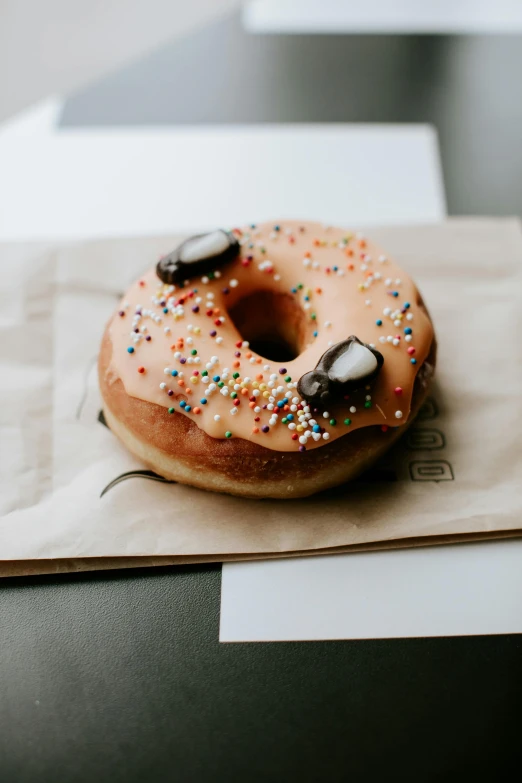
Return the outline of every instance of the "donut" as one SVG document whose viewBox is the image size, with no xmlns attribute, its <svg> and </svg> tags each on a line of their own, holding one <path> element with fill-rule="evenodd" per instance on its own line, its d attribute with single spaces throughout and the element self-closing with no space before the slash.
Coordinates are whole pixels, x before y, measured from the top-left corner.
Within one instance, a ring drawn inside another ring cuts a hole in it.
<svg viewBox="0 0 522 783">
<path fill-rule="evenodd" d="M 109 321 L 102 340 L 98 369 L 105 421 L 114 433 L 134 455 L 162 477 L 201 488 L 252 498 L 297 498 L 323 491 L 356 477 L 383 455 L 412 422 L 428 392 L 435 368 L 436 342 L 432 322 L 422 298 L 411 278 L 381 249 L 363 234 L 310 222 L 284 221 L 210 232 L 190 238 L 162 258 L 130 287 Z"/>
</svg>

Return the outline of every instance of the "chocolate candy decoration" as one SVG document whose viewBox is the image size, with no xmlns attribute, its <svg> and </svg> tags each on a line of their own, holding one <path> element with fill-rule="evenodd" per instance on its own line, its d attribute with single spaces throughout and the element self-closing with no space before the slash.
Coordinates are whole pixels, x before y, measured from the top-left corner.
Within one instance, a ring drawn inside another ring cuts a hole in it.
<svg viewBox="0 0 522 783">
<path fill-rule="evenodd" d="M 380 352 L 359 340 L 356 336 L 350 336 L 348 339 L 329 348 L 321 357 L 315 369 L 302 376 L 298 382 L 297 387 L 300 394 L 303 398 L 315 405 L 322 405 L 342 398 L 348 393 L 366 385 L 376 377 L 384 363 L 384 358 Z"/>
<path fill-rule="evenodd" d="M 240 245 L 233 233 L 219 229 L 208 233 L 194 236 L 185 241 L 169 254 L 160 259 L 156 267 L 156 273 L 163 282 L 169 284 L 176 284 L 196 275 L 204 275 L 214 270 L 237 256 L 240 250 Z"/>
</svg>

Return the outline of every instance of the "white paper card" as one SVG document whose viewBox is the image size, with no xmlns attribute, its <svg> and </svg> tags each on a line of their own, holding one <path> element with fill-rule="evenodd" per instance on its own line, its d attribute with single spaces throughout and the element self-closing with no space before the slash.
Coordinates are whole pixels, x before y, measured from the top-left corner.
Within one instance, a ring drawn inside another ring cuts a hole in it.
<svg viewBox="0 0 522 783">
<path fill-rule="evenodd" d="M 257 221 L 292 215 L 342 225 L 436 222 L 446 215 L 436 132 L 430 125 L 395 125 L 321 124 L 315 125 L 213 126 L 184 128 L 66 131 L 50 134 L 5 133 L 0 139 L 0 241 L 55 240 L 182 233 L 250 223 L 254 214 Z"/>
<path fill-rule="evenodd" d="M 220 642 L 350 639 L 522 633 L 522 540 L 512 540 L 348 555 L 223 564 Z"/>
</svg>

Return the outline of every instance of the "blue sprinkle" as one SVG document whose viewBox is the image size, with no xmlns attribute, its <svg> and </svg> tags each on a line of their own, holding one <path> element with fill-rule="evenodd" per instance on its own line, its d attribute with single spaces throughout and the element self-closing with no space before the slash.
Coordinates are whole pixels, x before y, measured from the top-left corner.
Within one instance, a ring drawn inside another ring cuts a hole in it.
<svg viewBox="0 0 522 783">
<path fill-rule="evenodd" d="M 296 289 L 295 287 L 291 289 L 291 292 L 294 294 L 298 293 L 297 292 L 297 287 Z"/>
<path fill-rule="evenodd" d="M 205 398 L 201 398 L 200 401 L 200 403 L 204 405 L 207 404 L 207 399 Z"/>
<path fill-rule="evenodd" d="M 294 415 L 290 413 L 291 414 L 287 414 L 287 418 L 289 421 L 293 421 L 294 417 Z"/>
<path fill-rule="evenodd" d="M 305 301 L 309 301 L 310 299 L 310 297 L 309 296 L 305 296 L 304 299 Z"/>
<path fill-rule="evenodd" d="M 376 325 L 378 326 L 382 326 L 382 322 L 383 323 L 381 319 L 377 319 L 376 321 Z"/>
<path fill-rule="evenodd" d="M 134 346 L 133 348 L 132 346 L 127 348 L 128 353 L 130 354 L 134 353 Z"/>
<path fill-rule="evenodd" d="M 187 404 L 185 400 L 181 400 L 179 403 L 179 404 L 181 408 L 185 408 Z"/>
<path fill-rule="evenodd" d="M 399 292 L 397 291 L 393 291 L 392 294 L 392 296 L 397 297 L 399 296 Z"/>
<path fill-rule="evenodd" d="M 313 334 L 314 337 L 317 337 L 318 335 L 318 331 L 314 331 Z"/>
<path fill-rule="evenodd" d="M 321 427 L 317 424 L 313 426 L 313 432 L 318 433 L 321 431 Z"/>
<path fill-rule="evenodd" d="M 250 227 L 252 230 L 256 228 L 256 224 L 251 224 Z"/>
<path fill-rule="evenodd" d="M 286 404 L 289 402 L 288 398 L 286 397 L 284 398 L 283 399 L 283 403 Z"/>
<path fill-rule="evenodd" d="M 280 231 L 280 227 L 279 225 L 275 225 L 274 227 L 274 231 L 278 232 Z"/>
<path fill-rule="evenodd" d="M 167 307 L 164 307 L 163 309 L 163 313 L 167 314 L 169 311 Z"/>
<path fill-rule="evenodd" d="M 334 272 L 337 272 L 338 270 L 338 266 L 333 266 L 332 268 Z"/>
<path fill-rule="evenodd" d="M 406 327 L 404 330 L 404 332 L 407 336 L 408 335 L 412 334 L 412 329 L 410 327 Z"/>
<path fill-rule="evenodd" d="M 417 359 L 415 358 L 411 358 L 413 359 L 410 359 L 411 364 L 415 365 L 417 363 Z"/>
<path fill-rule="evenodd" d="M 410 308 L 410 304 L 409 302 L 405 302 L 403 306 L 405 309 L 409 309 Z"/>
<path fill-rule="evenodd" d="M 281 400 L 277 402 L 277 407 L 279 408 L 283 408 L 285 403 L 283 402 L 285 401 Z"/>
<path fill-rule="evenodd" d="M 219 375 L 215 375 L 214 377 L 213 375 L 213 380 L 214 382 L 218 382 L 220 381 L 220 377 Z"/>
<path fill-rule="evenodd" d="M 174 377 L 176 377 L 178 375 L 178 371 L 174 369 L 174 370 L 171 371 L 171 375 Z"/>
<path fill-rule="evenodd" d="M 191 410 L 191 406 L 189 405 L 185 405 L 185 410 L 186 412 L 190 412 Z"/>
</svg>

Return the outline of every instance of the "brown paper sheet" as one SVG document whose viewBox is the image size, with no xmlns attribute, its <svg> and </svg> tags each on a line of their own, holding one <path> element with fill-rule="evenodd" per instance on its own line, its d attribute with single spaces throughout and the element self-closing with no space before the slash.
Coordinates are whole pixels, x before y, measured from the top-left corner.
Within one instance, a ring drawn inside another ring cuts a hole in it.
<svg viewBox="0 0 522 783">
<path fill-rule="evenodd" d="M 346 552 L 496 538 L 522 535 L 522 451 L 518 429 L 522 411 L 522 366 L 518 336 L 522 319 L 522 237 L 517 220 L 457 219 L 438 226 L 377 229 L 371 232 L 417 280 L 433 315 L 439 342 L 437 383 L 419 418 L 390 456 L 360 481 L 304 501 L 248 501 L 159 482 L 138 474 L 142 469 L 98 420 L 99 404 L 94 363 L 103 326 L 118 296 L 131 279 L 171 245 L 175 238 L 103 241 L 56 248 L 32 245 L 4 245 L 0 250 L 4 281 L 0 289 L 1 376 L 0 405 L 0 572 L 2 576 Z"/>
</svg>

